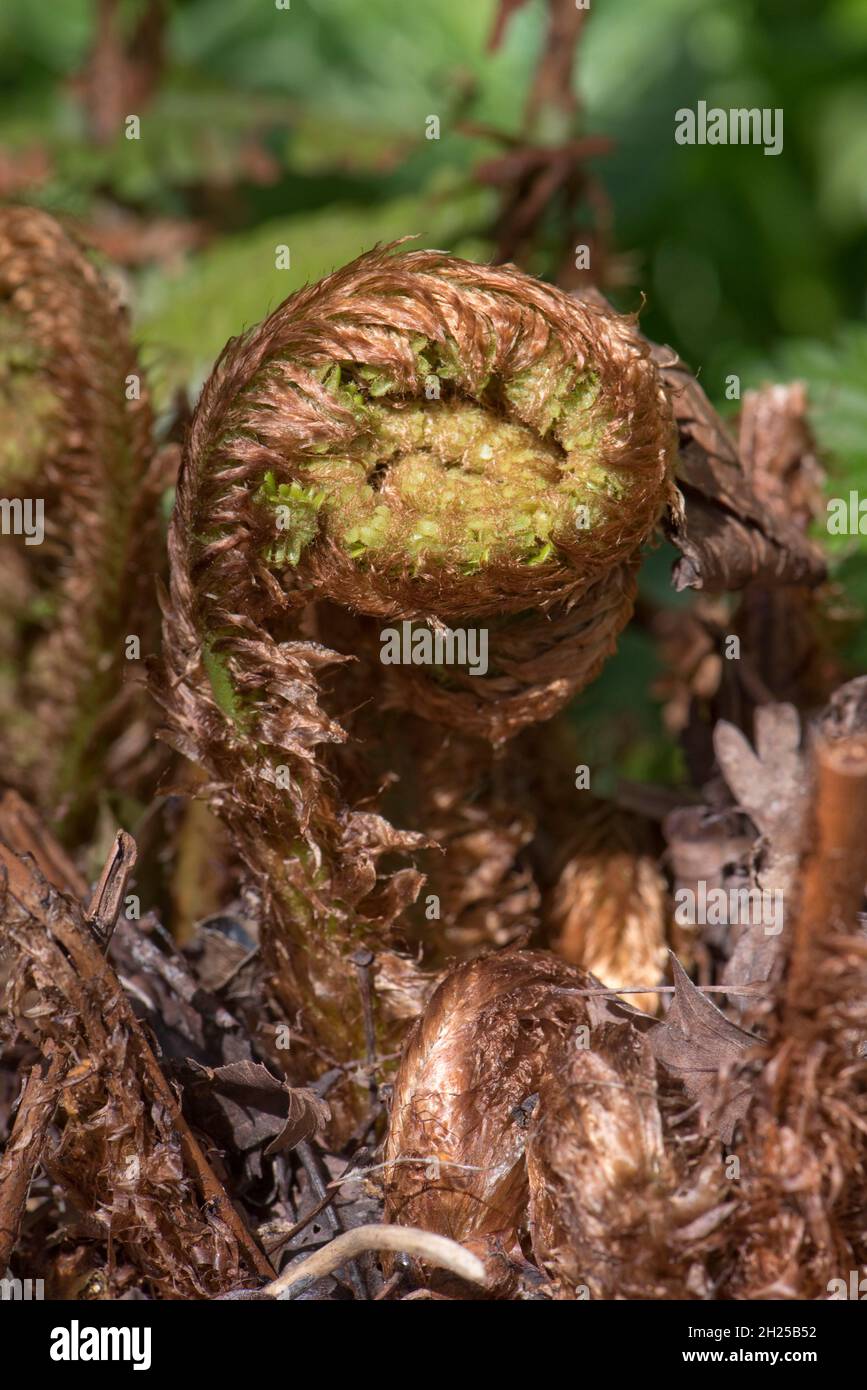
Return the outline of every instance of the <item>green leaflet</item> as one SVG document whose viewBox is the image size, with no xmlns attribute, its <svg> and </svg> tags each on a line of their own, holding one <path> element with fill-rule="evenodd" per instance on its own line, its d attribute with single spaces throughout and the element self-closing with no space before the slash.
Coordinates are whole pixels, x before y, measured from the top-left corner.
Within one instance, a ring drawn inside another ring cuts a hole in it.
<svg viewBox="0 0 867 1390">
<path fill-rule="evenodd" d="M 215 648 L 213 639 L 209 638 L 204 641 L 202 648 L 202 660 L 216 703 L 227 719 L 241 731 L 246 728 L 247 718 L 242 699 L 234 687 L 225 658 Z"/>
<path fill-rule="evenodd" d="M 274 508 L 277 538 L 268 549 L 266 556 L 269 563 L 278 566 L 297 566 L 304 548 L 319 534 L 319 513 L 327 495 L 323 489 L 292 482 L 278 484 L 273 473 L 269 470 L 253 500 Z"/>
</svg>

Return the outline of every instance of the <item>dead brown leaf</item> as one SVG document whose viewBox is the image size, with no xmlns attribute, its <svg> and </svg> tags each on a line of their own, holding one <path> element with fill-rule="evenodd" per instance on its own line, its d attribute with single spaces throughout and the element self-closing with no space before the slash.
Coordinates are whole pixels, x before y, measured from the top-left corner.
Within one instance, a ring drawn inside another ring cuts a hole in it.
<svg viewBox="0 0 867 1390">
<path fill-rule="evenodd" d="M 731 1022 L 690 980 L 676 958 L 671 955 L 675 991 L 674 1000 L 664 1020 L 650 1032 L 649 1043 L 657 1060 L 682 1082 L 689 1095 L 698 1102 L 702 1116 L 718 1127 L 723 1144 L 730 1144 L 736 1126 L 745 1116 L 751 1097 L 752 1082 L 745 1079 L 742 1067 L 750 1049 L 758 1045 L 760 1040 Z M 727 1079 L 733 1073 L 735 1086 L 729 1088 Z"/>
<path fill-rule="evenodd" d="M 190 1063 L 200 1082 L 193 1084 L 197 1103 L 205 1105 L 208 1100 L 221 1117 L 233 1145 L 242 1153 L 265 1144 L 266 1155 L 279 1153 L 313 1137 L 330 1119 L 328 1104 L 306 1088 L 294 1088 L 275 1076 L 261 1063 L 245 1060 L 213 1068 Z"/>
</svg>

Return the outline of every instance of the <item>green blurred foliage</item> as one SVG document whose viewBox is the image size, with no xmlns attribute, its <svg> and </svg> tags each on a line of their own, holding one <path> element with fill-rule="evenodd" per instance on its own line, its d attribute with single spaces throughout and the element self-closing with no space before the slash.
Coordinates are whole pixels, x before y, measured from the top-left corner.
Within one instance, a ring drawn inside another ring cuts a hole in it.
<svg viewBox="0 0 867 1390">
<path fill-rule="evenodd" d="M 91 141 L 79 78 L 94 40 L 97 0 L 65 0 L 61 6 L 5 0 L 0 11 L 0 136 L 7 158 L 44 150 L 51 172 L 23 196 L 97 224 L 108 204 L 147 218 L 176 218 L 208 229 L 202 246 L 127 272 L 137 327 L 163 403 L 181 383 L 196 390 L 220 346 L 293 291 L 378 242 L 406 235 L 478 259 L 492 254 L 495 197 L 472 178 L 478 162 L 504 149 L 495 139 L 460 131 L 461 120 L 520 136 L 527 93 L 545 30 L 546 5 L 531 0 L 513 15 L 500 50 L 487 50 L 496 0 L 293 0 L 287 10 L 268 0 L 169 0 L 164 64 L 154 97 L 141 109 L 142 140 Z M 593 164 L 612 201 L 614 249 L 634 268 L 632 283 L 612 292 L 622 308 L 639 308 L 648 335 L 676 346 L 720 406 L 725 378 L 735 372 L 746 386 L 777 376 L 802 376 L 810 386 L 817 430 L 831 468 L 830 495 L 867 482 L 867 0 L 593 0 L 575 80 L 581 104 L 576 130 L 611 135 L 614 150 Z M 652 708 L 635 708 L 653 673 L 649 638 L 632 634 L 585 706 L 622 728 L 623 771 L 664 776 L 665 749 Z M 782 108 L 785 150 L 776 158 L 752 146 L 678 146 L 674 140 L 675 112 L 703 100 L 712 105 Z M 549 275 L 578 231 L 549 219 L 525 268 Z M 836 548 L 836 575 L 867 610 L 867 575 L 861 537 Z M 641 581 L 650 601 L 666 603 L 665 552 L 657 553 Z M 121 0 L 123 24 L 130 33 L 147 0 Z M 280 245 L 290 248 L 291 268 L 275 268 Z M 426 121 L 438 116 L 440 139 L 425 139 Z"/>
<path fill-rule="evenodd" d="M 155 97 L 143 111 L 143 139 L 93 146 L 74 84 L 94 39 L 96 0 L 64 0 L 63 6 L 35 7 L 30 0 L 5 0 L 0 17 L 0 122 L 5 147 L 15 150 L 40 142 L 50 153 L 54 174 L 38 191 L 39 200 L 86 215 L 92 200 L 107 194 L 139 211 L 176 216 L 206 214 L 239 239 L 226 248 L 226 274 L 235 275 L 249 236 L 246 281 L 261 277 L 262 291 L 242 303 L 258 313 L 275 291 L 268 223 L 290 218 L 297 275 L 318 275 L 330 256 L 343 260 L 377 237 L 412 232 L 456 244 L 490 226 L 490 200 L 477 195 L 446 217 L 430 194 L 471 182 L 473 166 L 497 146 L 457 130 L 461 117 L 517 135 L 546 20 L 544 0 L 532 0 L 514 14 L 499 52 L 487 51 L 495 0 L 434 0 L 417 6 L 386 0 L 293 0 L 286 11 L 266 0 L 169 0 L 167 60 Z M 746 354 L 771 350 L 782 337 L 829 340 L 842 322 L 861 319 L 867 307 L 867 0 L 637 0 L 593 0 L 578 67 L 582 129 L 612 135 L 615 149 L 595 164 L 613 202 L 616 246 L 632 254 L 636 284 L 618 295 L 625 307 L 647 297 L 644 321 L 651 335 L 670 341 L 701 370 L 711 395 Z M 779 158 L 754 147 L 677 146 L 673 113 L 702 99 L 713 105 L 761 105 L 784 110 L 785 147 Z M 245 177 L 243 150 L 252 138 L 260 139 L 276 169 L 272 183 L 259 185 Z M 190 269 L 191 311 L 197 307 L 203 277 L 217 277 L 220 249 L 212 245 Z M 238 300 L 229 294 L 221 334 L 236 332 Z M 126 0 L 121 9 L 129 32 L 146 0 Z M 424 139 L 426 117 L 440 117 L 440 140 Z M 535 270 L 551 270 L 553 248 L 542 245 Z M 149 286 L 145 312 L 162 315 L 158 297 Z M 182 276 L 175 288 L 181 301 L 188 290 Z M 180 301 L 170 321 L 178 331 Z"/>
</svg>

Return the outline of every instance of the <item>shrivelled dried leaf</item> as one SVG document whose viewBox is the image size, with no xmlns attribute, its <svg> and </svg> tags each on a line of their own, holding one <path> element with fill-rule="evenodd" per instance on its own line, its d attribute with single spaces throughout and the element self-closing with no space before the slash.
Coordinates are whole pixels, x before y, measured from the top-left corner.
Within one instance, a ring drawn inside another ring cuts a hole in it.
<svg viewBox="0 0 867 1390">
<path fill-rule="evenodd" d="M 375 965 L 375 988 L 377 997 L 385 1002 L 392 1017 L 414 1020 L 422 1013 L 439 981 L 439 977 L 434 972 L 424 973 L 419 971 L 415 962 L 393 951 L 382 951 L 377 954 Z"/>
<path fill-rule="evenodd" d="M 14 1126 L 0 1156 L 0 1268 L 8 1269 L 10 1256 L 15 1245 L 33 1173 L 41 1157 L 48 1127 L 55 1111 L 68 1062 L 61 1052 L 31 1070 L 19 1101 Z"/>
<path fill-rule="evenodd" d="M 735 590 L 759 579 L 764 584 L 817 584 L 826 574 L 821 550 L 806 539 L 801 531 L 786 515 L 772 510 L 753 488 L 735 444 L 695 378 L 670 348 L 653 346 L 653 354 L 671 396 L 681 436 L 677 478 L 684 502 L 672 509 L 668 523 L 670 538 L 683 554 L 673 573 L 676 589 Z"/>
<path fill-rule="evenodd" d="M 165 1297 L 202 1297 L 232 1287 L 249 1270 L 268 1275 L 271 1267 L 251 1238 L 189 1128 L 94 933 L 75 900 L 60 893 L 42 876 L 32 856 L 19 856 L 0 841 L 0 859 L 6 877 L 0 912 L 0 940 L 14 954 L 15 966 L 6 983 L 6 1006 L 19 1031 L 47 1056 L 64 1064 L 51 1141 L 45 1144 L 40 1158 L 52 1180 L 88 1216 L 90 1238 L 96 1230 L 136 1268 L 143 1284 Z"/>
<path fill-rule="evenodd" d="M 867 1157 L 867 943 L 856 917 L 863 904 L 867 864 L 867 745 L 863 679 L 842 688 L 819 726 L 813 749 L 811 828 L 801 872 L 798 911 L 793 930 L 787 934 L 787 971 L 763 1020 L 767 1033 L 766 1058 L 737 1151 L 740 1167 L 737 1210 L 730 1237 L 735 1256 L 724 1292 L 732 1297 L 824 1299 L 848 1295 L 847 1273 L 867 1264 L 867 1205 L 863 1178 Z M 837 735 L 827 740 L 822 729 L 826 723 Z"/>
<path fill-rule="evenodd" d="M 800 753 L 801 731 L 798 713 L 791 705 L 771 705 L 758 708 L 755 720 L 755 752 L 742 732 L 723 720 L 717 725 L 714 738 L 720 768 L 739 806 L 749 814 L 771 849 L 775 865 L 780 865 L 775 876 L 788 878 L 797 859 L 800 842 L 801 807 L 806 793 L 804 761 Z"/>
<path fill-rule="evenodd" d="M 293 1147 L 317 1133 L 330 1118 L 330 1111 L 326 1102 L 307 1089 L 292 1087 L 275 1076 L 262 1064 L 251 1061 L 241 1061 L 213 1068 L 192 1063 L 193 1071 L 204 1079 L 210 1100 L 223 1117 L 233 1144 L 241 1153 L 267 1143 L 265 1153 L 271 1155 Z M 196 1098 L 202 1102 L 201 1094 Z"/>
<path fill-rule="evenodd" d="M 723 1143 L 730 1144 L 736 1125 L 746 1116 L 754 1081 L 745 1073 L 743 1064 L 760 1040 L 731 1022 L 690 980 L 676 958 L 671 956 L 675 995 L 667 1015 L 650 1033 L 649 1042 L 655 1056 L 672 1074 L 682 1081 L 689 1095 L 698 1102 L 701 1114 L 718 1128 Z"/>
<path fill-rule="evenodd" d="M 739 984 L 769 979 L 782 950 L 787 903 L 791 913 L 793 895 L 808 808 L 809 776 L 804 758 L 800 751 L 801 731 L 797 710 L 787 705 L 769 705 L 758 708 L 755 715 L 755 752 L 739 729 L 721 720 L 714 731 L 714 743 L 720 768 L 738 804 L 748 813 L 762 837 L 757 848 L 757 865 L 751 881 L 752 892 L 780 895 L 772 900 L 781 910 L 773 921 L 766 920 L 767 913 L 753 913 L 753 921 L 734 923 L 735 943 L 724 976 L 726 983 Z"/>
</svg>

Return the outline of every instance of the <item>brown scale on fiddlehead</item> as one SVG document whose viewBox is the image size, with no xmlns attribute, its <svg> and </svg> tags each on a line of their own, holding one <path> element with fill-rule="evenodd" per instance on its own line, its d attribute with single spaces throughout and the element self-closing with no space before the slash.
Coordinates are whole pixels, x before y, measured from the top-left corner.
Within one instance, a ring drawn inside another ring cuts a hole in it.
<svg viewBox="0 0 867 1390">
<path fill-rule="evenodd" d="M 3 707 L 3 774 L 42 805 L 70 841 L 81 842 L 91 831 L 102 785 L 129 792 L 145 781 L 155 760 L 151 722 L 142 704 L 142 688 L 129 678 L 136 667 L 125 639 L 138 637 L 143 658 L 155 648 L 156 631 L 152 622 L 154 574 L 158 566 L 157 486 L 151 471 L 151 410 L 123 312 L 84 248 L 49 214 L 25 207 L 0 208 L 0 488 L 10 520 L 2 539 L 2 572 L 6 603 L 0 642 L 0 703 Z M 39 535 L 37 507 L 42 509 L 44 536 Z"/>
<path fill-rule="evenodd" d="M 185 452 L 170 540 L 172 588 L 165 629 L 167 669 L 163 692 L 176 747 L 208 771 L 211 801 L 229 823 L 262 890 L 266 948 L 282 1003 L 320 1053 L 342 1061 L 363 1056 L 363 1013 L 350 956 L 357 947 L 384 948 L 393 925 L 419 892 L 421 877 L 405 858 L 425 845 L 424 826 L 399 831 L 381 814 L 404 757 L 406 723 L 425 726 L 427 768 L 436 727 L 496 748 L 530 724 L 550 717 L 597 674 L 631 612 L 639 553 L 669 499 L 673 438 L 670 409 L 655 368 L 630 322 L 599 306 L 580 303 L 510 267 L 481 267 L 434 252 L 395 253 L 378 249 L 289 299 L 262 323 L 227 346 L 202 393 Z M 491 658 L 487 673 L 379 663 L 382 628 L 405 623 L 431 634 L 460 624 L 486 628 Z"/>
</svg>

